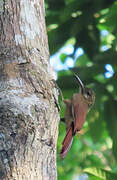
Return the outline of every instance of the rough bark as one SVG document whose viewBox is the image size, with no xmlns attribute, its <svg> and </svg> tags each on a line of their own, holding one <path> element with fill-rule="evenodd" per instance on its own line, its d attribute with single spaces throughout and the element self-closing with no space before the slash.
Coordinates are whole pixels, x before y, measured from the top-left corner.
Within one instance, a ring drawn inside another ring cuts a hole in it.
<svg viewBox="0 0 117 180">
<path fill-rule="evenodd" d="M 52 80 L 53 78 L 53 72 L 48 62 L 49 56 L 47 36 L 46 34 L 44 4 L 43 0 L 6 0 L 8 1 L 0 0 L 0 180 L 50 180 L 48 179 L 54 180 L 57 178 L 56 169 L 56 147 L 58 132 L 58 122 L 59 118 L 57 104 L 57 92 L 54 84 Z"/>
</svg>

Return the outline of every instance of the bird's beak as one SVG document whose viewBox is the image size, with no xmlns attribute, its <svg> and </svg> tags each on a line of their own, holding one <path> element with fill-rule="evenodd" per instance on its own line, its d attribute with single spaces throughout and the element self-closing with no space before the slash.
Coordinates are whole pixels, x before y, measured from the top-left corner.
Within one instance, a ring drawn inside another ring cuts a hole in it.
<svg viewBox="0 0 117 180">
<path fill-rule="evenodd" d="M 74 75 L 75 77 L 79 85 L 80 85 L 82 95 L 84 92 L 84 90 L 85 88 L 83 83 L 80 79 L 75 73 Z"/>
</svg>

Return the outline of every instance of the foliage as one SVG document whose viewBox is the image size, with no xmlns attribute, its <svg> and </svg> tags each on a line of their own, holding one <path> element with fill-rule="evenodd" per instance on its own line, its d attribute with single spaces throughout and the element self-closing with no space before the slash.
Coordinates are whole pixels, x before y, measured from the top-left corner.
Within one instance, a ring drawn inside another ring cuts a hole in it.
<svg viewBox="0 0 117 180">
<path fill-rule="evenodd" d="M 96 96 L 96 102 L 92 110 L 88 113 L 87 120 L 84 126 L 85 134 L 79 137 L 75 137 L 70 151 L 65 160 L 61 160 L 59 156 L 60 147 L 65 134 L 65 127 L 63 123 L 60 123 L 60 130 L 58 144 L 58 179 L 67 180 L 72 179 L 73 175 L 82 174 L 84 169 L 89 175 L 90 179 L 100 179 L 100 174 L 102 179 L 113 179 L 116 177 L 117 169 L 117 98 L 117 64 L 116 66 L 117 55 L 117 0 L 58 0 L 46 0 L 46 18 L 50 51 L 51 55 L 58 51 L 63 46 L 71 42 L 74 47 L 74 51 L 70 54 L 63 53 L 59 56 L 62 63 L 66 62 L 67 57 L 71 57 L 74 61 L 74 67 L 67 70 L 58 72 L 58 85 L 62 90 L 65 98 L 70 98 L 73 93 L 77 91 L 77 86 L 73 77 L 73 73 L 78 74 L 84 83 L 87 84 L 94 89 Z M 75 54 L 78 47 L 83 48 L 84 52 L 82 56 L 75 58 Z M 65 108 L 61 102 L 61 117 L 63 117 Z M 106 64 L 110 64 L 114 72 L 108 72 L 112 70 L 107 68 Z M 107 78 L 105 73 L 110 73 L 111 77 Z"/>
<path fill-rule="evenodd" d="M 87 168 L 83 170 L 88 173 L 90 178 L 90 180 L 95 178 L 96 180 L 96 178 L 102 180 L 110 180 L 111 179 L 116 180 L 117 178 L 117 174 L 113 173 L 112 172 L 97 168 Z"/>
</svg>

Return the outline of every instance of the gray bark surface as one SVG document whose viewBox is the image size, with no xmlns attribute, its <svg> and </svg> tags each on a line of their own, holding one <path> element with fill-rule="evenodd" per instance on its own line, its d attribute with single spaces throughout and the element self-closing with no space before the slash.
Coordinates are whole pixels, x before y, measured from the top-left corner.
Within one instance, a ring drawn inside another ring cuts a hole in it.
<svg viewBox="0 0 117 180">
<path fill-rule="evenodd" d="M 53 78 L 53 72 L 49 64 L 49 54 L 47 37 L 46 32 L 45 19 L 44 4 L 43 0 L 11 0 L 5 1 L 1 0 L 0 3 L 0 180 L 57 180 L 56 165 L 56 148 L 58 132 L 58 123 L 59 117 L 57 105 L 57 97 L 58 95 L 54 84 L 52 80 Z"/>
</svg>

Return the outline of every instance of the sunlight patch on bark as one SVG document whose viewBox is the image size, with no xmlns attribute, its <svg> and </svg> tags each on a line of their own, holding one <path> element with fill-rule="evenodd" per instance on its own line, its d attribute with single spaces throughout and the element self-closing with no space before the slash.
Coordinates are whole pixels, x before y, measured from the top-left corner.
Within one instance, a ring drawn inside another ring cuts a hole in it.
<svg viewBox="0 0 117 180">
<path fill-rule="evenodd" d="M 15 38 L 16 45 L 21 44 L 19 45 L 24 45 L 24 41 L 25 43 L 23 36 L 19 35 L 21 34 L 17 34 L 16 33 Z"/>
<path fill-rule="evenodd" d="M 26 115 L 29 115 L 33 120 L 34 116 L 35 115 L 32 115 L 31 111 L 31 107 L 35 105 L 37 105 L 39 107 L 43 107 L 48 109 L 49 107 L 49 105 L 47 105 L 47 102 L 42 101 L 34 94 L 25 94 L 22 90 L 18 90 L 16 89 L 14 90 L 10 90 L 5 93 L 6 92 L 1 92 L 0 95 L 0 97 L 2 97 L 0 104 L 5 105 L 5 104 L 7 105 L 11 104 L 10 109 L 15 115 L 22 114 L 22 113 Z"/>
<path fill-rule="evenodd" d="M 21 31 L 25 33 L 23 34 L 25 34 L 27 38 L 31 39 L 31 40 L 35 38 L 36 35 L 40 36 L 40 32 L 39 28 L 40 30 L 39 23 L 39 19 L 36 15 L 35 7 L 34 6 L 34 2 L 32 3 L 33 2 L 29 3 L 27 0 L 23 0 L 22 2 L 21 0 L 21 14 L 20 12 L 21 19 L 23 22 L 20 27 Z"/>
</svg>

